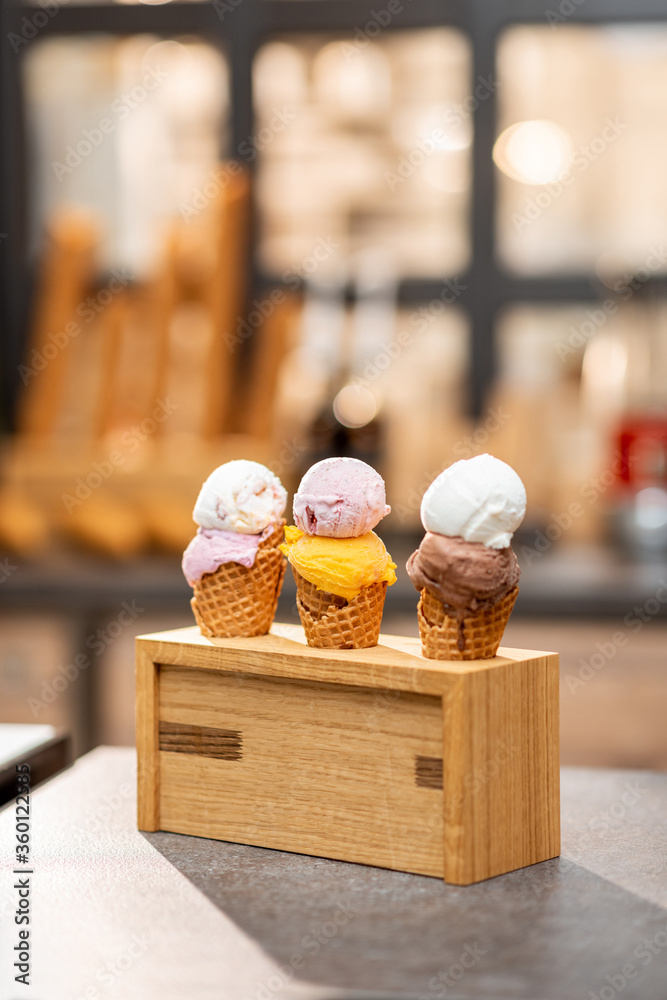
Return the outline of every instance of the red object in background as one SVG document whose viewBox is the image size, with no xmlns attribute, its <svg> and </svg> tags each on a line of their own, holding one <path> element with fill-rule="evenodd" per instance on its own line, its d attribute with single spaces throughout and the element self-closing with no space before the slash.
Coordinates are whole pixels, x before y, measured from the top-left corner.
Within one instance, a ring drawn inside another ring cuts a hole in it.
<svg viewBox="0 0 667 1000">
<path fill-rule="evenodd" d="M 621 469 L 618 475 L 621 481 L 635 491 L 651 486 L 667 486 L 667 418 L 648 417 L 644 418 L 638 417 L 630 419 L 621 428 L 618 435 L 618 446 L 621 456 Z"/>
</svg>

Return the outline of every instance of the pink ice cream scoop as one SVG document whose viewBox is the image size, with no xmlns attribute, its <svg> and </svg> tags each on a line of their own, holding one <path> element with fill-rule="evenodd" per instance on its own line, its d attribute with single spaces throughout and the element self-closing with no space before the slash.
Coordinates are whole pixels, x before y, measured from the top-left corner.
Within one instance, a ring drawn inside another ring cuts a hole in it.
<svg viewBox="0 0 667 1000">
<path fill-rule="evenodd" d="M 238 532 L 200 527 L 184 552 L 182 563 L 183 573 L 192 587 L 205 574 L 214 572 L 222 565 L 229 562 L 236 562 L 248 568 L 253 567 L 260 542 L 274 532 L 276 526 L 272 524 L 259 534 L 242 534 Z"/>
<path fill-rule="evenodd" d="M 330 458 L 315 464 L 305 475 L 294 498 L 293 513 L 296 526 L 308 534 L 337 538 L 356 537 L 371 531 L 391 509 L 386 503 L 385 485 L 381 476 L 370 466 L 360 460 L 349 458 Z"/>
</svg>

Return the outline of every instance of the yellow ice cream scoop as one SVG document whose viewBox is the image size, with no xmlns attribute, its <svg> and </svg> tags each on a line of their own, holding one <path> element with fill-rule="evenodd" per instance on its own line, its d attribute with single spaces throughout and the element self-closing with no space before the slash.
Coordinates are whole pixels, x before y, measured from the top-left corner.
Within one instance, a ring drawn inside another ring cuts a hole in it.
<svg viewBox="0 0 667 1000">
<path fill-rule="evenodd" d="M 372 531 L 356 537 L 337 538 L 309 535 L 294 527 L 286 527 L 285 532 L 285 541 L 280 547 L 296 571 L 305 579 L 320 589 L 352 601 L 365 586 L 384 581 L 391 585 L 396 582 L 396 565 L 391 559 L 381 539 Z"/>
</svg>

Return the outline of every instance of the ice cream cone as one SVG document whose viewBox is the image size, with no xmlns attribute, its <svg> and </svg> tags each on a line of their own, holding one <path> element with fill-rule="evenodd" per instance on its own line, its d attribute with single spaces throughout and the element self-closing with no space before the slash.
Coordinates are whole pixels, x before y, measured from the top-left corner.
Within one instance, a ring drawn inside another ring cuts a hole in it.
<svg viewBox="0 0 667 1000">
<path fill-rule="evenodd" d="M 418 609 L 418 616 L 423 655 L 429 658 L 440 660 L 468 660 L 492 658 L 496 655 L 503 633 L 517 597 L 519 588 L 515 586 L 497 601 L 484 603 L 475 611 L 467 611 L 463 617 L 458 617 L 454 609 L 442 603 L 436 595 L 427 588 L 422 589 Z"/>
<path fill-rule="evenodd" d="M 301 576 L 293 566 L 293 571 L 297 587 L 297 606 L 309 647 L 345 649 L 377 646 L 387 586 L 387 581 L 374 583 L 362 589 L 358 596 L 349 601 L 344 598 L 321 590 Z"/>
<path fill-rule="evenodd" d="M 193 584 L 194 595 L 191 601 L 192 610 L 203 635 L 210 637 L 256 636 L 267 633 L 273 621 L 285 571 L 286 561 L 278 546 L 284 537 L 284 520 L 270 536 L 260 543 L 253 566 L 247 568 L 235 562 L 224 563 L 214 572 L 205 574 Z"/>
</svg>

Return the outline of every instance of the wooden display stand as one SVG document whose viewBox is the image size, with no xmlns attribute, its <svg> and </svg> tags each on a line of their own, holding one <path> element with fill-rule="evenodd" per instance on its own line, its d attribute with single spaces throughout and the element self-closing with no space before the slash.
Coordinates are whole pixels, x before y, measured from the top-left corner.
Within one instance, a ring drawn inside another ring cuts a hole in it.
<svg viewBox="0 0 667 1000">
<path fill-rule="evenodd" d="M 208 640 L 195 626 L 137 638 L 138 826 L 145 831 L 163 830 L 367 864 L 444 878 L 448 882 L 463 886 L 559 855 L 559 803 L 558 656 L 553 653 L 504 649 L 492 660 L 461 662 L 428 660 L 421 655 L 419 639 L 382 635 L 378 647 L 340 651 L 308 648 L 301 627 L 275 624 L 269 635 L 253 638 Z"/>
</svg>

